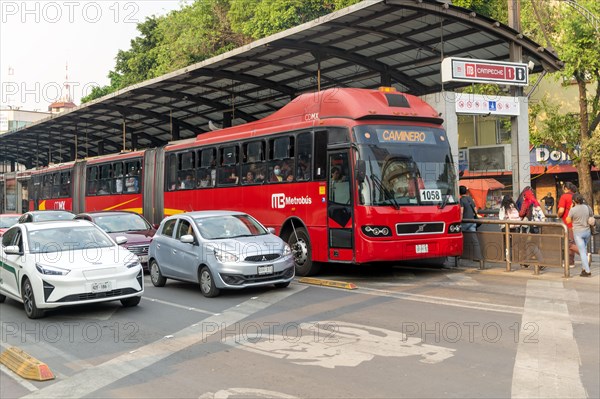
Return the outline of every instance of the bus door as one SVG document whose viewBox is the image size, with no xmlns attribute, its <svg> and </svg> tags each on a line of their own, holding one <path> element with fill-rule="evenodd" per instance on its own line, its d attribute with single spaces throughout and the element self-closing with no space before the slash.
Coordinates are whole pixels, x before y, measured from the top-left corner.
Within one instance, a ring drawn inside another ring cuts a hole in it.
<svg viewBox="0 0 600 399">
<path fill-rule="evenodd" d="M 85 207 L 86 185 L 86 162 L 79 159 L 74 165 L 71 177 L 71 194 L 73 199 L 72 204 L 72 212 L 78 214 L 86 211 Z"/>
<path fill-rule="evenodd" d="M 328 203 L 327 207 L 328 251 L 329 259 L 333 261 L 349 262 L 354 260 L 353 214 L 352 176 L 349 159 L 349 150 L 342 150 L 330 151 L 328 154 L 328 167 L 329 173 L 328 180 Z"/>
</svg>

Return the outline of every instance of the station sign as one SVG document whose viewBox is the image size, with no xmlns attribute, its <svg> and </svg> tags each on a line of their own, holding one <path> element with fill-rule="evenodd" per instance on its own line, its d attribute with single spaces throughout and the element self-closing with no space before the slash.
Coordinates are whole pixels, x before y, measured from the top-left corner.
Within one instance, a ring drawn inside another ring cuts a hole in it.
<svg viewBox="0 0 600 399">
<path fill-rule="evenodd" d="M 493 115 L 520 116 L 519 97 L 486 95 L 481 95 L 465 93 L 456 93 L 455 100 L 455 110 L 457 114 L 472 114 Z"/>
<path fill-rule="evenodd" d="M 492 83 L 508 85 L 524 86 L 528 86 L 528 64 L 520 63 L 492 61 L 452 57 L 443 59 L 441 66 L 441 73 L 443 82 L 457 81 L 461 82 L 484 83 Z"/>
</svg>

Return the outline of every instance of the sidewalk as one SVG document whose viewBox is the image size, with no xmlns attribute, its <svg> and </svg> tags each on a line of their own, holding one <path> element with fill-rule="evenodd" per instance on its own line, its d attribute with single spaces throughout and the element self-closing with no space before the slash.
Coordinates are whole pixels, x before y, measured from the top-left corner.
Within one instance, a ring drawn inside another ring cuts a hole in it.
<svg viewBox="0 0 600 399">
<path fill-rule="evenodd" d="M 528 276 L 552 278 L 564 278 L 564 272 L 563 268 L 553 267 L 547 267 L 543 270 L 541 270 L 539 275 L 534 275 L 534 266 L 529 266 L 528 268 L 524 268 L 517 264 L 512 265 L 510 272 L 506 272 L 506 263 L 485 262 L 485 268 L 480 270 L 480 263 L 466 259 L 459 259 L 458 268 L 468 270 L 471 274 L 472 272 L 498 274 L 498 273 L 511 274 L 517 276 Z M 600 254 L 592 254 L 592 261 L 590 265 L 591 277 L 581 277 L 581 262 L 576 255 L 575 267 L 570 268 L 570 278 L 575 278 L 585 280 L 599 280 L 600 274 Z M 454 267 L 454 261 L 453 259 L 446 262 L 446 267 Z"/>
</svg>

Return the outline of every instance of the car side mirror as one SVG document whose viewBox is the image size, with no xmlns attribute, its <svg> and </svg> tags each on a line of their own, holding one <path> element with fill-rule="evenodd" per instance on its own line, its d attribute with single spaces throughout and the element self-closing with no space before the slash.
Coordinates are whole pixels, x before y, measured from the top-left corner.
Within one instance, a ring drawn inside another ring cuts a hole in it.
<svg viewBox="0 0 600 399">
<path fill-rule="evenodd" d="M 126 243 L 128 241 L 127 237 L 123 236 L 118 236 L 115 238 L 115 242 L 119 245 Z"/>
<path fill-rule="evenodd" d="M 9 246 L 5 246 L 4 251 L 6 254 L 15 255 L 21 255 L 23 254 L 20 250 L 19 246 L 13 245 Z"/>
<path fill-rule="evenodd" d="M 187 234 L 180 237 L 180 241 L 183 243 L 186 243 L 193 244 L 195 240 L 193 235 L 191 235 Z"/>
</svg>

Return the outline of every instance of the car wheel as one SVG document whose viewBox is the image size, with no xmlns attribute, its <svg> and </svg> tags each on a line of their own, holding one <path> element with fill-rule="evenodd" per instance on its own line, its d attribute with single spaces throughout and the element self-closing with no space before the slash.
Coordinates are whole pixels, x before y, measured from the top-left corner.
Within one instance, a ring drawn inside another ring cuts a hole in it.
<svg viewBox="0 0 600 399">
<path fill-rule="evenodd" d="M 308 233 L 305 228 L 300 227 L 295 229 L 295 234 L 293 231 L 288 239 L 288 243 L 291 249 L 294 258 L 296 275 L 303 276 L 309 276 L 318 273 L 320 269 L 320 265 L 312 261 L 312 250 Z"/>
<path fill-rule="evenodd" d="M 150 265 L 150 276 L 152 284 L 156 287 L 164 287 L 165 284 L 167 279 L 163 276 L 156 260 L 152 260 L 152 261 Z"/>
<path fill-rule="evenodd" d="M 123 307 L 132 307 L 136 306 L 140 303 L 141 297 L 139 296 L 135 296 L 137 297 L 132 297 L 121 299 L 120 301 Z"/>
<path fill-rule="evenodd" d="M 200 270 L 199 277 L 199 282 L 202 294 L 206 297 L 210 297 L 209 298 L 218 296 L 220 292 L 220 289 L 216 287 L 212 274 L 210 270 L 206 265 Z"/>
<path fill-rule="evenodd" d="M 0 303 L 1 303 L 5 302 L 6 296 L 1 294 L 0 295 Z"/>
<path fill-rule="evenodd" d="M 285 282 L 281 283 L 276 283 L 273 285 L 277 288 L 285 288 L 289 286 L 290 284 L 290 282 Z"/>
<path fill-rule="evenodd" d="M 37 308 L 34 292 L 30 280 L 27 278 L 25 278 L 22 285 L 22 298 L 25 312 L 28 318 L 32 319 L 36 319 L 40 318 L 44 316 L 44 312 Z"/>
</svg>

